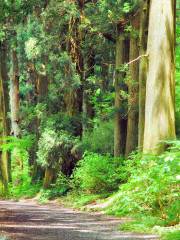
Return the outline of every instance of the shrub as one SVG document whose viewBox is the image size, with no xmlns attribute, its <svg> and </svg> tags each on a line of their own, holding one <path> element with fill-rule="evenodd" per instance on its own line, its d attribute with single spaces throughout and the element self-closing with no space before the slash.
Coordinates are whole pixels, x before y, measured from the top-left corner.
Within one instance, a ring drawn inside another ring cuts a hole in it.
<svg viewBox="0 0 180 240">
<path fill-rule="evenodd" d="M 73 150 L 76 148 L 74 147 L 78 145 L 78 140 L 67 132 L 62 130 L 58 132 L 52 129 L 45 129 L 41 136 L 39 140 L 39 148 L 37 154 L 38 159 L 37 160 L 40 165 L 45 168 L 48 167 L 52 167 L 50 168 L 56 169 L 56 173 L 60 172 L 61 170 L 65 175 L 69 175 L 71 174 L 74 167 L 81 154 L 78 155 L 78 150 Z"/>
<path fill-rule="evenodd" d="M 30 170 L 29 163 L 28 165 L 29 160 L 29 156 L 28 151 L 31 147 L 33 143 L 33 137 L 30 135 L 21 138 L 11 137 L 13 136 L 6 137 L 6 141 L 1 147 L 3 151 L 7 151 L 11 153 L 11 163 L 12 177 L 12 181 L 9 185 L 9 193 L 12 197 L 19 198 L 23 196 L 24 197 L 33 197 L 39 190 L 40 186 L 39 184 L 32 186 L 31 182 L 31 178 L 29 174 Z"/>
<path fill-rule="evenodd" d="M 70 188 L 70 185 L 69 178 L 64 175 L 64 174 L 60 172 L 58 176 L 55 184 L 51 184 L 51 188 L 49 189 L 41 189 L 40 194 L 39 201 L 43 203 L 47 201 L 47 200 L 51 200 L 57 197 L 59 197 L 63 196 L 67 193 Z"/>
<path fill-rule="evenodd" d="M 112 197 L 109 202 L 108 212 L 113 213 L 118 215 L 137 214 L 142 213 L 151 215 L 155 215 L 164 220 L 164 225 L 176 225 L 179 221 L 179 217 L 180 205 L 178 199 L 179 194 L 178 186 L 180 179 L 179 173 L 180 145 L 180 141 L 172 143 L 172 145 L 168 151 L 159 156 L 148 155 L 141 157 L 137 155 L 132 156 L 127 165 L 128 172 L 132 172 L 130 176 L 127 183 L 123 184 L 120 188 L 119 192 Z"/>
<path fill-rule="evenodd" d="M 86 192 L 95 193 L 111 192 L 117 189 L 120 182 L 121 181 L 120 176 L 120 168 L 119 170 L 120 161 L 109 156 L 104 156 L 94 153 L 90 153 L 86 152 L 82 160 L 79 161 L 75 170 L 73 174 L 73 178 L 72 182 L 73 182 L 75 188 Z"/>
<path fill-rule="evenodd" d="M 93 131 L 89 131 L 83 136 L 82 143 L 84 151 L 95 152 L 101 154 L 113 154 L 114 139 L 114 135 L 113 132 L 114 131 L 113 122 L 101 122 L 96 126 L 94 127 Z"/>
</svg>

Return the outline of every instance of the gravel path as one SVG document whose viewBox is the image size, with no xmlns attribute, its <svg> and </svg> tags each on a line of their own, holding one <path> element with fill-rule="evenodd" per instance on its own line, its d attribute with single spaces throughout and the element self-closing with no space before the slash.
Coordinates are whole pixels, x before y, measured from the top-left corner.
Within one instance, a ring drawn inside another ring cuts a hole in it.
<svg viewBox="0 0 180 240">
<path fill-rule="evenodd" d="M 125 220 L 99 215 L 101 214 L 94 214 L 84 213 L 70 209 L 64 208 L 59 206 L 55 204 L 45 205 L 42 206 L 28 200 L 28 201 L 13 202 L 11 201 L 0 201 L 0 234 L 8 236 L 12 239 L 23 240 L 92 240 L 135 240 L 145 239 L 150 240 L 157 239 L 156 236 L 151 235 L 147 235 L 128 233 L 121 232 L 117 231 L 118 225 L 125 221 Z"/>
</svg>

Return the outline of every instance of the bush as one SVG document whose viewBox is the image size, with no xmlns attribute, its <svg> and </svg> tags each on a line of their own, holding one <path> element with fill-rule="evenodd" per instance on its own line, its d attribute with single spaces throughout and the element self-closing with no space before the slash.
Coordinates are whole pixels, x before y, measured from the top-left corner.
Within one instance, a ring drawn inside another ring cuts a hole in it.
<svg viewBox="0 0 180 240">
<path fill-rule="evenodd" d="M 41 166 L 45 168 L 48 167 L 55 169 L 57 174 L 61 171 L 66 175 L 70 175 L 76 163 L 79 159 L 81 155 L 82 154 L 78 154 L 78 139 L 71 135 L 67 132 L 62 130 L 58 132 L 52 129 L 45 129 L 41 136 L 39 140 L 37 156 L 38 157 L 37 161 Z"/>
<path fill-rule="evenodd" d="M 127 183 L 123 184 L 120 188 L 119 192 L 112 197 L 109 203 L 108 212 L 113 213 L 117 215 L 125 215 L 142 214 L 159 216 L 159 218 L 163 219 L 165 225 L 171 226 L 177 224 L 179 221 L 180 204 L 178 200 L 179 192 L 178 185 L 180 180 L 179 171 L 180 147 L 180 141 L 172 143 L 172 145 L 168 151 L 159 156 L 148 155 L 141 157 L 137 155 L 132 156 L 128 162 L 126 167 L 128 171 L 128 173 L 131 172 L 130 176 Z"/>
<path fill-rule="evenodd" d="M 89 132 L 91 131 L 88 132 L 83 136 L 82 143 L 84 151 L 95 152 L 101 154 L 112 154 L 113 156 L 114 138 L 114 131 L 113 122 L 101 122 L 95 127 L 94 127 L 93 131 Z"/>
<path fill-rule="evenodd" d="M 66 195 L 66 194 L 69 190 L 70 189 L 70 185 L 69 178 L 64 175 L 64 174 L 60 172 L 58 176 L 55 184 L 51 184 L 51 188 L 49 189 L 41 189 L 40 194 L 39 200 L 42 204 L 43 203 L 49 200 Z"/>
<path fill-rule="evenodd" d="M 28 160 L 29 158 L 28 153 L 26 150 L 15 148 L 17 149 L 14 149 L 11 156 L 12 170 L 12 183 L 8 184 L 10 185 L 10 193 L 12 197 L 18 198 L 22 197 L 26 197 L 30 198 L 35 196 L 38 192 L 40 188 L 40 183 L 38 183 L 34 185 L 32 185 L 32 180 L 30 174 L 30 168 L 28 163 L 29 161 Z"/>
<path fill-rule="evenodd" d="M 87 192 L 92 193 L 96 193 L 111 192 L 117 189 L 120 182 L 121 182 L 119 164 L 120 166 L 120 160 L 114 159 L 112 157 L 108 156 L 104 156 L 94 153 L 90 153 L 86 152 L 82 160 L 79 161 L 75 170 L 73 174 L 73 179 L 72 181 L 75 188 Z"/>
<path fill-rule="evenodd" d="M 14 198 L 27 197 L 33 197 L 39 191 L 40 185 L 41 184 L 37 184 L 33 186 L 32 186 L 31 182 L 29 162 L 29 156 L 28 151 L 31 147 L 33 143 L 33 137 L 30 135 L 21 138 L 11 137 L 13 136 L 6 137 L 6 141 L 1 147 L 3 151 L 7 151 L 11 153 L 11 163 L 12 177 L 12 181 L 9 185 L 9 192 L 10 196 Z"/>
</svg>

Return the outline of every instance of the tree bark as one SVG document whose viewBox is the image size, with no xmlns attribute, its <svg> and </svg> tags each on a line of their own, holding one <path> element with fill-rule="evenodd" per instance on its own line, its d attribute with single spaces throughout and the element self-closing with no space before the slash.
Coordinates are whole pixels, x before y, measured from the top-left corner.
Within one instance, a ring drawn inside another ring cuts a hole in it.
<svg viewBox="0 0 180 240">
<path fill-rule="evenodd" d="M 6 116 L 6 131 L 5 135 L 8 136 L 10 135 L 10 120 L 8 117 L 8 112 L 10 111 L 9 106 L 9 96 L 8 73 L 8 69 L 7 64 L 8 60 L 7 53 L 8 49 L 7 51 L 8 45 L 7 47 L 7 42 L 5 39 L 2 43 L 1 41 L 0 50 L 1 51 L 0 58 L 0 68 L 2 80 L 4 94 L 5 98 L 4 99 L 5 103 L 4 104 Z M 9 181 L 13 180 L 12 179 L 11 174 L 11 159 L 10 154 L 11 153 L 7 152 L 8 162 L 8 173 Z"/>
<path fill-rule="evenodd" d="M 6 100 L 5 100 L 7 96 L 5 95 L 6 91 L 4 89 L 4 82 L 3 84 L 4 79 L 2 77 L 2 64 L 0 61 L 0 139 L 1 137 L 0 143 L 1 145 L 7 142 L 6 141 L 4 138 L 7 137 L 8 133 L 8 124 L 7 117 L 6 104 Z M 1 176 L 4 189 L 3 189 L 5 194 L 6 193 L 8 189 L 9 174 L 8 161 L 8 155 L 6 151 L 2 150 L 0 150 L 0 164 Z"/>
<path fill-rule="evenodd" d="M 114 82 L 115 88 L 115 116 L 114 135 L 114 157 L 118 157 L 124 154 L 124 144 L 123 142 L 125 141 L 124 136 L 125 131 L 124 116 L 124 111 L 123 100 L 121 94 L 121 90 L 124 90 L 124 77 L 125 75 L 123 69 L 123 64 L 125 64 L 125 40 L 123 34 L 117 37 L 116 44 L 116 64 L 115 84 Z"/>
<path fill-rule="evenodd" d="M 49 188 L 53 180 L 54 175 L 54 171 L 51 167 L 47 167 L 45 171 L 45 176 L 43 182 L 43 188 L 47 189 L 48 188 Z"/>
<path fill-rule="evenodd" d="M 138 133 L 138 147 L 141 152 L 143 149 L 144 132 L 145 118 L 145 107 L 146 89 L 147 69 L 147 57 L 143 57 L 140 59 L 139 70 L 139 114 Z M 140 56 L 142 56 L 146 54 L 147 48 L 147 41 L 148 29 L 149 9 L 149 0 L 143 0 L 143 2 L 141 6 L 140 15 L 141 13 L 140 22 L 140 32 L 139 36 L 140 42 Z"/>
<path fill-rule="evenodd" d="M 151 0 L 150 9 L 148 43 L 147 50 L 149 57 L 148 70 L 147 77 L 146 96 L 145 119 L 144 145 L 143 148 L 143 153 L 151 153 L 158 154 L 165 150 L 166 145 L 163 141 L 175 139 L 175 82 L 174 77 L 175 61 L 174 57 L 175 43 L 175 25 L 174 21 L 175 9 L 175 0 Z"/>
<path fill-rule="evenodd" d="M 19 115 L 20 107 L 19 88 L 19 72 L 18 59 L 16 49 L 13 49 L 12 52 L 12 74 L 10 82 L 10 97 L 11 115 L 11 134 L 15 136 L 16 137 L 20 136 L 20 131 L 19 122 L 20 120 Z"/>
<path fill-rule="evenodd" d="M 129 73 L 130 73 L 128 85 L 128 95 L 129 93 L 128 102 L 128 118 L 127 129 L 126 148 L 126 154 L 125 152 L 126 158 L 133 151 L 137 148 L 138 144 L 138 94 L 139 86 L 138 82 L 139 78 L 139 63 L 140 62 L 136 61 L 132 63 L 131 63 L 129 67 Z M 134 60 L 135 59 L 139 56 L 139 39 L 136 33 L 134 35 L 132 31 L 130 41 L 130 54 L 129 52 L 130 57 L 130 61 Z M 133 31 L 137 31 L 139 30 L 139 15 L 137 15 L 131 22 L 132 28 L 133 26 Z"/>
<path fill-rule="evenodd" d="M 44 101 L 48 94 L 48 89 L 49 81 L 46 70 L 46 66 L 48 63 L 47 58 L 46 56 L 44 60 L 45 64 L 42 64 L 41 69 L 41 73 L 38 73 L 34 65 L 32 69 L 33 70 L 33 74 L 35 82 L 36 95 L 36 104 L 41 103 Z M 42 168 L 39 166 L 36 159 L 37 159 L 37 155 L 36 153 L 38 149 L 38 145 L 37 145 L 39 138 L 39 128 L 41 120 L 37 117 L 36 117 L 34 121 L 34 126 L 33 126 L 36 136 L 36 142 L 32 149 L 31 150 L 31 154 L 32 158 L 31 161 L 32 169 L 31 174 L 32 178 L 32 182 L 34 182 L 37 180 L 38 176 L 41 176 L 43 172 Z"/>
</svg>

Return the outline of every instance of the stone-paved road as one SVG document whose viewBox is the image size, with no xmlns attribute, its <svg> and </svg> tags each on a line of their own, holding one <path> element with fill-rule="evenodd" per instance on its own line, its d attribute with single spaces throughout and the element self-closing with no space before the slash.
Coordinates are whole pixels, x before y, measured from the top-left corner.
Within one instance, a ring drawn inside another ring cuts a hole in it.
<svg viewBox="0 0 180 240">
<path fill-rule="evenodd" d="M 0 201 L 0 234 L 4 235 L 9 236 L 10 239 L 25 240 L 94 240 L 137 240 L 146 239 L 148 240 L 157 239 L 156 236 L 151 235 L 147 235 L 128 233 L 121 232 L 117 231 L 118 226 L 125 220 L 105 216 L 98 214 L 92 214 L 79 212 L 74 210 L 61 207 L 55 204 L 45 205 L 42 206 L 28 200 L 28 201 L 13 202 L 11 201 Z"/>
</svg>

